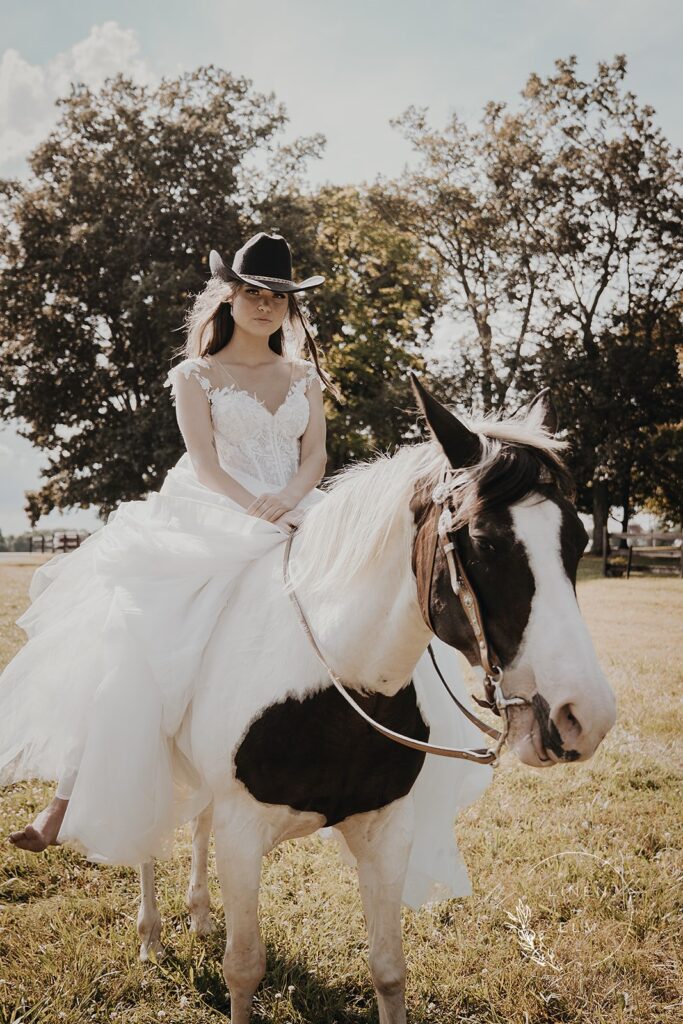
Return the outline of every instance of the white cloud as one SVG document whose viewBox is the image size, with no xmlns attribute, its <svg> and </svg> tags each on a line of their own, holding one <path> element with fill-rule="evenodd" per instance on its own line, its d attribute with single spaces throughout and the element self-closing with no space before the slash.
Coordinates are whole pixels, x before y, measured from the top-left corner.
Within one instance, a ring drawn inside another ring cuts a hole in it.
<svg viewBox="0 0 683 1024">
<path fill-rule="evenodd" d="M 122 28 L 112 20 L 91 28 L 89 35 L 43 65 L 32 65 L 15 49 L 5 50 L 0 61 L 0 174 L 10 165 L 10 173 L 16 173 L 17 165 L 49 131 L 57 118 L 56 98 L 68 94 L 71 82 L 82 82 L 94 88 L 100 87 L 106 78 L 121 72 L 139 82 L 153 82 L 156 77 L 140 54 L 140 45 L 135 31 Z"/>
</svg>

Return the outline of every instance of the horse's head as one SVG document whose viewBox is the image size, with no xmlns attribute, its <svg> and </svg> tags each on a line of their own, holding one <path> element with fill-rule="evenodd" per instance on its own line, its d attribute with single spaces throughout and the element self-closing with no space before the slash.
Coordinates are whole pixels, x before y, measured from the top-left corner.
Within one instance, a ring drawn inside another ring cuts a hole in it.
<svg viewBox="0 0 683 1024">
<path fill-rule="evenodd" d="M 415 391 L 431 431 L 449 463 L 449 502 L 453 511 L 452 536 L 460 563 L 480 604 L 485 635 L 504 673 L 503 694 L 525 697 L 528 703 L 510 708 L 509 743 L 523 762 L 537 766 L 589 758 L 615 721 L 615 697 L 602 672 L 575 597 L 576 570 L 588 537 L 571 500 L 571 480 L 557 452 L 562 445 L 553 439 L 557 420 L 548 392 L 542 392 L 522 416 L 505 421 L 487 421 L 472 430 L 438 402 L 413 378 Z M 442 545 L 434 540 L 440 509 L 433 501 L 434 479 L 416 491 L 412 505 L 416 525 L 413 560 L 423 607 L 437 636 L 462 651 L 473 665 L 481 665 L 480 640 L 453 586 L 453 574 Z"/>
</svg>

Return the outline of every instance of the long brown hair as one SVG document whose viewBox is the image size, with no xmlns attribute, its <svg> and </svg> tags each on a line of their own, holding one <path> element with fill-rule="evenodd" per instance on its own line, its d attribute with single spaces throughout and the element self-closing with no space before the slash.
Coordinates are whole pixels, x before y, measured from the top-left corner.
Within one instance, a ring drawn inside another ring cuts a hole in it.
<svg viewBox="0 0 683 1024">
<path fill-rule="evenodd" d="M 180 352 L 185 358 L 195 358 L 215 354 L 227 345 L 232 337 L 235 324 L 230 303 L 242 285 L 238 282 L 226 282 L 214 276 L 207 283 L 203 291 L 196 296 L 186 315 L 184 325 L 186 340 Z M 286 355 L 290 358 L 303 358 L 306 352 L 310 355 L 320 379 L 338 401 L 342 401 L 340 392 L 320 363 L 320 356 L 307 315 L 298 303 L 295 292 L 288 294 L 288 308 L 282 326 L 269 337 L 269 348 L 280 356 Z"/>
</svg>

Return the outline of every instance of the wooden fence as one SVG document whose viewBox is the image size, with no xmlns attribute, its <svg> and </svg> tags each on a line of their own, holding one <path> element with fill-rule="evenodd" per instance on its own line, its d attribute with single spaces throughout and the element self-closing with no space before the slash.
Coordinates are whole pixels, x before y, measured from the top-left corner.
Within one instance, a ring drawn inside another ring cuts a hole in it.
<svg viewBox="0 0 683 1024">
<path fill-rule="evenodd" d="M 43 533 L 31 534 L 29 541 L 29 552 L 66 552 L 79 547 L 81 543 L 89 534 L 84 532 L 59 530 L 51 533 Z"/>
<path fill-rule="evenodd" d="M 635 532 L 608 533 L 607 528 L 603 528 L 603 552 L 602 573 L 605 577 L 625 574 L 627 579 L 636 570 L 643 572 L 657 572 L 663 569 L 671 569 L 683 578 L 683 533 L 671 532 L 651 532 L 647 533 Z M 626 540 L 626 548 L 619 546 L 612 548 L 611 542 Z"/>
</svg>

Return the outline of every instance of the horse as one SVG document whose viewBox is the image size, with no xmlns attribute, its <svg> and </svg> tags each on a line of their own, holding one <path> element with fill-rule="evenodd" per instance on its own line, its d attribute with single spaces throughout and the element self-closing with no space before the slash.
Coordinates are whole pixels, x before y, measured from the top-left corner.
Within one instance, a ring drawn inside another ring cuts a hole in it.
<svg viewBox="0 0 683 1024">
<path fill-rule="evenodd" d="M 435 635 L 480 666 L 483 651 L 496 654 L 497 709 L 505 716 L 508 743 L 524 764 L 545 767 L 589 759 L 615 721 L 615 698 L 600 668 L 575 597 L 576 571 L 588 537 L 571 501 L 571 481 L 560 455 L 554 408 L 547 390 L 517 416 L 465 422 L 433 397 L 414 375 L 412 385 L 431 437 L 345 470 L 328 485 L 326 497 L 310 508 L 292 541 L 290 583 L 327 665 L 376 723 L 425 743 L 431 732 L 417 701 L 410 674 Z M 187 898 L 193 931 L 202 934 L 211 930 L 207 881 L 208 844 L 212 826 L 227 933 L 223 972 L 230 996 L 232 1024 L 249 1021 L 253 996 L 265 973 L 265 948 L 260 935 L 257 908 L 262 859 L 276 844 L 334 825 L 355 858 L 369 937 L 369 962 L 382 1024 L 405 1023 L 405 970 L 400 921 L 401 893 L 413 836 L 412 794 L 426 754 L 379 735 L 339 697 L 297 618 L 284 582 L 277 550 L 245 572 L 210 641 L 178 742 L 209 787 L 213 802 L 193 821 L 191 874 Z M 142 958 L 161 954 L 161 921 L 154 894 L 154 863 L 141 865 L 141 899 L 138 923 Z M 457 545 L 458 563 L 479 608 L 478 618 L 458 596 L 449 545 Z M 444 523 L 439 501 L 450 509 L 444 543 L 434 542 Z M 230 665 L 230 685 L 219 685 Z"/>
</svg>

